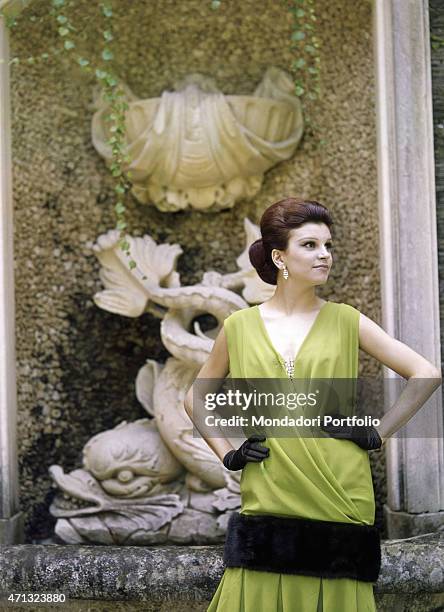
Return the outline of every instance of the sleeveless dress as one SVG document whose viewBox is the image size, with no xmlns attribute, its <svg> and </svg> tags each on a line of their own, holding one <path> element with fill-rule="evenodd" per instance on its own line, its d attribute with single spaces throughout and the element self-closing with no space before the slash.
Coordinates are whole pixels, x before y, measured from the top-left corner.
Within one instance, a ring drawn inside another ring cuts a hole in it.
<svg viewBox="0 0 444 612">
<path fill-rule="evenodd" d="M 249 515 L 262 514 L 359 524 L 373 525 L 375 518 L 375 500 L 368 452 L 349 440 L 327 438 L 269 437 L 261 444 L 270 448 L 269 457 L 259 463 L 250 462 L 243 468 L 240 481 L 241 503 L 240 513 Z M 206 612 L 376 612 L 372 583 L 348 578 L 329 578 L 251 570 L 246 568 L 227 567 Z M 358 379 L 359 311 L 350 305 L 326 301 L 323 305 L 302 344 L 294 361 L 294 378 L 331 378 Z M 259 309 L 258 305 L 234 312 L 224 320 L 229 356 L 229 378 L 273 378 L 288 377 L 282 363 L 283 359 L 272 344 Z"/>
</svg>

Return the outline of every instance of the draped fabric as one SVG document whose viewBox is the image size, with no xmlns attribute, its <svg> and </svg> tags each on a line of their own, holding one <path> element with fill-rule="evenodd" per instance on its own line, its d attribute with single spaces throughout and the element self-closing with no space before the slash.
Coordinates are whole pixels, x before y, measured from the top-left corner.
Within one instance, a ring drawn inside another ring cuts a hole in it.
<svg viewBox="0 0 444 612">
<path fill-rule="evenodd" d="M 268 437 L 262 444 L 270 449 L 269 458 L 258 463 L 250 462 L 243 468 L 240 482 L 241 498 L 241 514 L 262 514 L 359 524 L 373 525 L 375 517 L 375 500 L 368 452 L 349 441 L 326 437 Z M 250 570 L 243 568 L 226 568 L 207 612 L 376 612 L 372 583 L 346 578 L 333 579 Z M 294 378 L 313 379 L 357 379 L 359 347 L 359 311 L 350 305 L 325 301 L 295 358 Z M 254 306 L 233 313 L 224 322 L 229 355 L 229 378 L 286 378 L 287 374 L 282 364 L 282 359 L 270 339 L 258 306 Z"/>
</svg>

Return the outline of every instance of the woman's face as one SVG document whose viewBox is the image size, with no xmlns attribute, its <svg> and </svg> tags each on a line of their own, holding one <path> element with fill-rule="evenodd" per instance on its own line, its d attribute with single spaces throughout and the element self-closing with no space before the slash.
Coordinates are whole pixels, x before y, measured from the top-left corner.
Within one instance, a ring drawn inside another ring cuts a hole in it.
<svg viewBox="0 0 444 612">
<path fill-rule="evenodd" d="M 316 285 L 324 283 L 327 281 L 332 264 L 332 240 L 330 231 L 327 225 L 322 223 L 307 222 L 297 228 L 291 230 L 287 248 L 285 251 L 272 250 L 272 256 L 275 261 L 285 263 L 289 273 L 288 280 L 293 279 L 299 282 L 304 280 Z"/>
</svg>

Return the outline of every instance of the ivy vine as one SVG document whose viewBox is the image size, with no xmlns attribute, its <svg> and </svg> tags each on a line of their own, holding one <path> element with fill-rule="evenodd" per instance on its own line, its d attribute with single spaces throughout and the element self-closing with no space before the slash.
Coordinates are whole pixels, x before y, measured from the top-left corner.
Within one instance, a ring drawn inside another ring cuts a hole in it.
<svg viewBox="0 0 444 612">
<path fill-rule="evenodd" d="M 116 227 L 119 231 L 119 247 L 127 254 L 129 269 L 137 268 L 137 263 L 131 258 L 129 241 L 121 232 L 127 228 L 125 217 L 125 201 L 132 186 L 130 171 L 125 172 L 123 165 L 131 160 L 125 152 L 125 118 L 128 105 L 124 98 L 125 93 L 119 86 L 119 79 L 110 67 L 114 55 L 111 44 L 114 39 L 112 20 L 114 16 L 113 8 L 110 3 L 104 2 L 99 4 L 105 24 L 101 32 L 103 47 L 101 51 L 101 63 L 95 65 L 92 59 L 77 51 L 76 40 L 82 37 L 68 15 L 66 9 L 76 4 L 69 0 L 49 0 L 50 4 L 49 14 L 55 21 L 61 45 L 37 56 L 31 56 L 21 61 L 19 57 L 14 57 L 9 61 L 9 65 L 30 64 L 48 60 L 63 53 L 74 59 L 83 72 L 93 74 L 101 86 L 103 99 L 108 102 L 110 111 L 105 118 L 110 124 L 111 138 L 107 141 L 112 150 L 112 162 L 108 168 L 115 180 L 116 201 L 114 205 L 117 220 Z M 319 97 L 319 41 L 315 33 L 317 20 L 314 8 L 314 0 L 287 0 L 285 3 L 293 18 L 293 30 L 291 36 L 291 49 L 297 52 L 297 59 L 291 63 L 291 71 L 295 77 L 295 95 L 300 98 L 305 111 Z M 0 14 L 9 30 L 17 28 L 23 16 L 13 15 L 2 9 Z M 314 113 L 307 113 L 306 123 L 315 131 Z M 218 10 L 222 4 L 221 0 L 211 0 L 210 7 L 214 10 Z M 34 14 L 27 18 L 32 22 L 39 20 Z M 22 0 L 22 8 L 26 7 L 30 0 Z M 143 280 L 148 278 L 139 271 Z M 320 140 L 318 144 L 322 145 L 326 141 Z"/>
<path fill-rule="evenodd" d="M 291 0 L 288 10 L 293 15 L 293 31 L 291 37 L 291 49 L 296 52 L 297 58 L 291 63 L 291 69 L 295 76 L 295 95 L 301 98 L 301 102 L 308 115 L 304 122 L 311 127 L 314 134 L 319 128 L 314 118 L 313 104 L 319 97 L 320 91 L 320 72 L 319 39 L 316 35 L 316 26 L 317 18 L 314 6 L 314 0 Z M 318 143 L 322 146 L 326 142 L 321 139 Z"/>
<path fill-rule="evenodd" d="M 128 264 L 130 269 L 136 268 L 138 264 L 131 258 L 129 242 L 122 231 L 128 226 L 124 216 L 126 211 L 125 202 L 126 196 L 132 185 L 130 171 L 125 173 L 123 164 L 131 160 L 125 152 L 125 114 L 129 107 L 126 101 L 122 99 L 125 93 L 119 86 L 118 78 L 109 66 L 114 57 L 111 47 L 111 43 L 114 39 L 112 20 L 114 13 L 111 4 L 99 3 L 105 22 L 105 27 L 102 32 L 103 47 L 101 51 L 101 63 L 96 65 L 89 59 L 78 53 L 75 40 L 75 34 L 77 30 L 66 13 L 66 8 L 73 4 L 65 0 L 51 0 L 51 7 L 48 14 L 56 21 L 61 48 L 52 49 L 52 54 L 44 53 L 37 57 L 33 56 L 26 58 L 25 63 L 32 63 L 49 59 L 50 55 L 55 56 L 63 52 L 70 54 L 85 73 L 93 73 L 101 86 L 103 99 L 109 103 L 110 113 L 106 115 L 105 120 L 110 123 L 111 138 L 107 141 L 112 150 L 112 162 L 109 169 L 115 180 L 116 201 L 114 205 L 114 209 L 117 219 L 116 228 L 119 232 L 119 246 L 129 259 Z M 17 27 L 20 18 L 5 14 L 5 23 L 9 29 Z M 10 60 L 9 65 L 20 65 L 20 58 L 15 57 Z M 33 15 L 29 19 L 36 22 L 37 17 Z M 146 275 L 140 274 L 143 280 L 147 279 Z"/>
<path fill-rule="evenodd" d="M 293 17 L 291 40 L 291 48 L 298 57 L 291 64 L 291 71 L 294 76 L 295 87 L 294 94 L 299 97 L 306 116 L 305 124 L 311 126 L 313 133 L 319 132 L 319 127 L 316 123 L 313 103 L 319 98 L 320 90 L 320 68 L 319 39 L 316 35 L 316 26 L 317 18 L 315 10 L 315 0 L 284 0 L 284 4 Z M 222 5 L 221 0 L 211 0 L 211 7 L 216 10 Z M 319 139 L 319 146 L 325 145 L 325 140 Z"/>
<path fill-rule="evenodd" d="M 444 46 L 444 38 L 437 35 L 432 34 L 430 35 L 431 41 L 431 45 L 432 49 L 437 50 Z"/>
</svg>

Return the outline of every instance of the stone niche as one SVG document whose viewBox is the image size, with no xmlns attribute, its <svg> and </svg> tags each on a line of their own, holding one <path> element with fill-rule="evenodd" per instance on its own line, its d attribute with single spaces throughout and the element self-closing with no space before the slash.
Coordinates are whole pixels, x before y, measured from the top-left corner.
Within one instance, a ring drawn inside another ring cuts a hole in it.
<svg viewBox="0 0 444 612">
<path fill-rule="evenodd" d="M 96 82 L 67 59 L 11 68 L 12 131 L 18 416 L 17 433 L 20 472 L 20 502 L 25 518 L 25 542 L 41 542 L 53 536 L 55 520 L 49 510 L 56 494 L 48 468 L 59 464 L 68 473 L 82 466 L 82 449 L 93 436 L 111 430 L 123 421 L 131 423 L 148 416 L 135 393 L 135 376 L 148 358 L 164 366 L 172 353 L 161 341 L 161 316 L 148 310 L 137 316 L 124 316 L 99 308 L 93 297 L 104 289 L 93 247 L 99 237 L 114 228 L 114 182 L 101 156 L 91 142 L 91 122 L 95 112 L 94 89 Z M 329 282 L 320 293 L 321 297 L 351 303 L 378 320 L 380 303 L 376 166 L 373 63 L 371 3 L 365 0 L 354 3 L 352 12 L 346 0 L 319 3 L 318 24 L 321 48 L 322 94 L 311 115 L 303 114 L 304 132 L 290 156 L 262 170 L 260 189 L 237 199 L 234 206 L 208 212 L 190 207 L 172 211 L 141 203 L 133 193 L 128 198 L 129 230 L 134 239 L 149 234 L 156 244 L 179 244 L 183 252 L 176 261 L 182 287 L 202 283 L 205 271 L 225 275 L 240 272 L 236 261 L 245 248 L 245 217 L 256 226 L 265 207 L 288 194 L 315 198 L 329 206 L 335 218 L 334 237 L 340 247 Z M 117 5 L 113 46 L 120 78 L 141 101 L 158 99 L 188 75 L 198 73 L 212 80 L 224 97 L 251 97 L 270 66 L 290 74 L 295 55 L 291 49 L 292 17 L 279 2 L 263 0 L 259 12 L 255 0 L 222 3 L 220 11 L 211 10 L 210 3 L 193 0 L 182 2 L 145 1 Z M 38 25 L 14 30 L 10 38 L 11 54 L 25 57 L 45 52 L 48 45 L 58 43 L 56 31 Z M 372 457 L 377 503 L 377 523 L 382 530 L 382 505 L 385 500 L 384 455 Z M 85 0 L 78 0 L 73 20 L 87 35 L 96 19 L 98 8 Z M 195 322 L 210 339 L 218 320 L 210 313 L 203 313 L 190 323 L 189 331 L 194 334 Z M 378 364 L 361 354 L 360 371 L 371 377 L 379 374 Z M 44 0 L 34 0 L 21 15 L 45 14 L 47 8 Z M 307 118 L 319 125 L 319 133 L 311 133 Z M 101 54 L 91 33 L 89 39 L 92 49 Z M 322 147 L 316 146 L 318 137 L 326 141 Z"/>
</svg>

